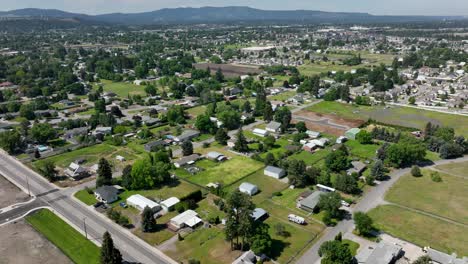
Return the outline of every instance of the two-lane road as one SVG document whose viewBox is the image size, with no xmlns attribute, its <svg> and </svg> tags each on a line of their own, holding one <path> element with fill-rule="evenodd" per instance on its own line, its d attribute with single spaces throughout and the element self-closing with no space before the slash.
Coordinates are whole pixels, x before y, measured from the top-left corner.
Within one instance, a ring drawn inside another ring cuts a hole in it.
<svg viewBox="0 0 468 264">
<path fill-rule="evenodd" d="M 86 231 L 89 238 L 99 243 L 104 232 L 107 231 L 111 234 L 117 247 L 121 250 L 125 260 L 130 262 L 151 263 L 177 263 L 161 252 L 101 215 L 95 211 L 76 201 L 64 190 L 59 189 L 54 185 L 46 181 L 44 178 L 4 152 L 0 150 L 0 173 L 27 192 L 28 184 L 32 195 L 37 197 L 38 203 L 44 204 L 52 208 L 68 222 L 83 233 L 86 225 Z M 2 218 L 0 213 L 0 219 Z"/>
</svg>

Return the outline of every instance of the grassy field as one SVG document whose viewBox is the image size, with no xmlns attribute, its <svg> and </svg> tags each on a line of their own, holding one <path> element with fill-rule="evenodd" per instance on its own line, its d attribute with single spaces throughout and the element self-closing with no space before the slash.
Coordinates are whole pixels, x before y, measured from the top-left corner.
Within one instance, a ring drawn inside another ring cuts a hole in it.
<svg viewBox="0 0 468 264">
<path fill-rule="evenodd" d="M 132 95 L 147 95 L 144 91 L 145 86 L 141 86 L 135 85 L 132 83 L 118 82 L 114 82 L 106 80 L 100 80 L 103 85 L 103 87 L 104 91 L 108 92 L 112 92 L 116 93 L 119 97 L 124 98 L 126 98 L 129 94 Z"/>
<path fill-rule="evenodd" d="M 386 196 L 386 200 L 398 204 L 417 209 L 451 219 L 468 225 L 468 195 L 468 180 L 458 177 L 450 176 L 446 174 L 439 173 L 443 182 L 436 182 L 432 181 L 430 174 L 433 170 L 422 170 L 424 177 L 414 177 L 408 174 L 402 177 L 389 191 Z"/>
<path fill-rule="evenodd" d="M 448 114 L 424 110 L 407 107 L 392 106 L 388 108 L 381 106 L 358 106 L 336 102 L 325 102 L 325 101 L 307 108 L 308 111 L 311 111 L 324 114 L 335 114 L 345 118 L 366 120 L 370 118 L 385 123 L 402 126 L 423 129 L 428 122 L 435 124 L 452 127 L 455 129 L 456 133 L 468 137 L 468 117 Z"/>
<path fill-rule="evenodd" d="M 272 149 L 260 155 L 261 158 L 265 158 L 267 155 L 267 153 L 271 153 L 272 154 L 278 159 L 280 158 L 283 153 L 286 153 L 286 146 L 292 144 L 286 139 L 283 138 L 276 140 L 275 145 Z"/>
<path fill-rule="evenodd" d="M 229 160 L 221 163 L 217 163 L 207 160 L 195 163 L 197 165 L 204 169 L 204 170 L 194 175 L 191 175 L 184 170 L 180 169 L 176 170 L 176 175 L 183 178 L 200 185 L 204 186 L 211 182 L 218 182 L 226 186 L 235 182 L 251 173 L 253 173 L 258 170 L 264 166 L 263 164 L 259 162 L 246 157 L 240 156 L 234 156 Z"/>
<path fill-rule="evenodd" d="M 194 107 L 186 110 L 187 113 L 191 116 L 195 118 L 200 115 L 205 113 L 206 109 L 206 106 L 204 105 L 199 105 L 201 106 Z"/>
<path fill-rule="evenodd" d="M 392 235 L 416 244 L 421 247 L 428 246 L 449 253 L 455 252 L 459 255 L 463 255 L 468 256 L 468 232 L 468 228 L 456 225 L 431 217 L 420 214 L 391 205 L 380 206 L 370 211 L 369 214 L 374 220 L 376 227 Z"/>
<path fill-rule="evenodd" d="M 350 140 L 344 143 L 348 147 L 350 155 L 360 157 L 358 158 L 367 159 L 371 159 L 375 157 L 376 153 L 380 146 L 377 144 L 369 144 L 363 145 L 365 144 L 361 144 L 356 140 Z"/>
<path fill-rule="evenodd" d="M 311 153 L 306 151 L 302 151 L 289 157 L 289 159 L 303 160 L 307 165 L 315 165 L 320 161 L 324 159 L 330 152 L 331 154 L 331 149 L 321 149 L 315 153 Z"/>
<path fill-rule="evenodd" d="M 437 169 L 442 170 L 448 173 L 456 176 L 468 178 L 468 162 L 460 162 L 462 163 L 449 164 L 436 166 Z"/>
<path fill-rule="evenodd" d="M 80 190 L 74 194 L 75 197 L 87 205 L 92 205 L 96 203 L 97 201 L 94 195 L 93 194 L 89 194 L 87 190 Z"/>
<path fill-rule="evenodd" d="M 280 94 L 269 96 L 268 99 L 272 101 L 285 101 L 290 98 L 297 94 L 296 91 L 288 91 Z"/>
<path fill-rule="evenodd" d="M 256 194 L 256 195 L 252 197 L 254 204 L 258 204 L 272 196 L 274 192 L 278 192 L 283 190 L 288 187 L 288 184 L 281 181 L 268 176 L 264 176 L 264 170 L 260 169 L 255 173 L 232 185 L 225 189 L 226 191 L 231 192 L 235 190 L 239 187 L 241 183 L 246 182 L 251 183 L 255 185 L 259 188 L 260 192 Z"/>
<path fill-rule="evenodd" d="M 39 232 L 54 244 L 75 263 L 80 264 L 99 263 L 100 251 L 98 247 L 69 225 L 53 213 L 51 211 L 43 209 L 27 217 L 26 220 Z"/>
</svg>

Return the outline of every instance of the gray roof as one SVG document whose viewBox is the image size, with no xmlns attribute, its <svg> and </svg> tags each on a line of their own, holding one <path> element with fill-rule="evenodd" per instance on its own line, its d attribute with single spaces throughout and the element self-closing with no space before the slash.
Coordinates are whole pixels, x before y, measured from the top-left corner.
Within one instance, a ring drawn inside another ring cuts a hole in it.
<svg viewBox="0 0 468 264">
<path fill-rule="evenodd" d="M 272 173 L 279 174 L 283 173 L 285 171 L 282 169 L 277 167 L 271 166 L 267 166 L 264 170 Z"/>
<path fill-rule="evenodd" d="M 108 202 L 112 202 L 118 199 L 118 195 L 117 197 L 119 191 L 118 189 L 112 186 L 102 186 L 98 188 L 95 191 L 96 194 L 99 194 L 100 197 Z"/>
<path fill-rule="evenodd" d="M 166 142 L 162 140 L 160 140 L 156 141 L 150 142 L 144 145 L 144 149 L 147 151 L 151 151 L 151 149 L 155 146 L 166 146 L 167 144 Z"/>
<path fill-rule="evenodd" d="M 387 243 L 381 241 L 375 248 L 369 256 L 364 263 L 369 264 L 388 264 L 395 260 L 399 257 L 401 253 L 402 247 L 398 245 Z"/>
<path fill-rule="evenodd" d="M 468 262 L 468 258 L 464 257 L 463 259 L 457 258 L 457 255 L 455 254 L 450 255 L 433 249 L 431 248 L 426 248 L 427 251 L 427 255 L 434 261 L 438 263 L 449 264 L 467 264 Z"/>
<path fill-rule="evenodd" d="M 264 209 L 260 208 L 255 208 L 252 213 L 252 217 L 254 221 L 256 221 L 268 214 Z"/>
<path fill-rule="evenodd" d="M 241 189 L 251 192 L 258 189 L 256 185 L 246 182 L 243 182 L 239 187 L 239 189 Z"/>
<path fill-rule="evenodd" d="M 188 139 L 190 139 L 199 135 L 200 133 L 199 131 L 193 130 L 186 130 L 179 136 L 174 137 L 176 138 L 180 141 L 184 141 Z"/>
<path fill-rule="evenodd" d="M 278 130 L 281 126 L 281 124 L 277 122 L 273 121 L 269 123 L 266 127 L 268 129 L 274 130 Z"/>
<path fill-rule="evenodd" d="M 316 191 L 314 192 L 299 202 L 301 206 L 303 206 L 311 209 L 315 208 L 319 201 L 321 195 L 325 193 L 321 191 Z"/>
<path fill-rule="evenodd" d="M 197 154 L 193 154 L 185 157 L 183 157 L 174 162 L 180 165 L 184 165 L 188 163 L 189 162 L 198 160 L 200 157 L 201 156 Z"/>
<path fill-rule="evenodd" d="M 217 159 L 219 157 L 224 155 L 218 152 L 212 151 L 206 154 L 207 158 L 213 159 Z"/>
</svg>

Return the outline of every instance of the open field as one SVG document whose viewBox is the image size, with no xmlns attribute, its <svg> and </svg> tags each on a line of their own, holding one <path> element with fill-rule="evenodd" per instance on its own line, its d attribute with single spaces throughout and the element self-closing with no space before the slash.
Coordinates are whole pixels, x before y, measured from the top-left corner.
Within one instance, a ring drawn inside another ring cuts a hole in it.
<svg viewBox="0 0 468 264">
<path fill-rule="evenodd" d="M 246 182 L 251 183 L 255 185 L 259 188 L 260 192 L 253 196 L 252 199 L 255 204 L 258 204 L 267 199 L 272 197 L 273 193 L 281 191 L 288 187 L 288 184 L 284 182 L 265 175 L 264 174 L 264 170 L 260 168 L 257 172 L 226 188 L 225 191 L 230 192 L 237 190 L 241 183 Z"/>
<path fill-rule="evenodd" d="M 399 179 L 397 183 L 393 186 L 386 195 L 386 200 L 398 204 L 417 209 L 454 220 L 468 225 L 468 195 L 468 179 L 464 179 L 459 177 L 450 176 L 446 174 L 439 173 L 443 182 L 433 182 L 430 175 L 433 170 L 422 170 L 423 176 L 418 178 L 408 174 Z"/>
<path fill-rule="evenodd" d="M 464 177 L 468 179 L 468 162 L 460 162 L 462 163 L 457 163 L 442 165 L 436 166 L 436 169 L 438 169 L 446 172 L 453 175 L 461 177 Z"/>
<path fill-rule="evenodd" d="M 370 211 L 369 214 L 375 222 L 376 227 L 385 232 L 415 244 L 422 247 L 427 246 L 449 253 L 455 252 L 459 255 L 464 256 L 468 256 L 468 236 L 465 235 L 468 233 L 468 228 L 457 225 L 417 213 L 391 205 L 380 206 Z"/>
<path fill-rule="evenodd" d="M 0 241 L 0 254 L 1 258 L 0 263 L 37 263 L 60 264 L 69 264 L 74 263 L 55 246 L 43 236 L 34 230 L 30 225 L 26 223 L 24 219 L 21 220 L 11 223 L 0 228 L 0 237 L 2 238 Z"/>
<path fill-rule="evenodd" d="M 196 163 L 196 166 L 201 166 L 204 170 L 194 175 L 191 175 L 183 169 L 176 170 L 176 175 L 197 184 L 204 186 L 211 182 L 218 182 L 226 186 L 233 183 L 250 174 L 258 170 L 264 166 L 262 163 L 243 156 L 235 156 L 230 159 L 221 163 L 217 163 L 207 160 L 203 160 Z"/>
<path fill-rule="evenodd" d="M 324 101 L 310 107 L 306 110 L 317 113 L 338 116 L 342 118 L 366 120 L 371 118 L 380 122 L 401 126 L 423 129 L 428 122 L 439 125 L 453 127 L 458 135 L 459 134 L 468 137 L 468 117 L 424 110 L 407 107 L 392 106 L 388 107 L 382 106 L 357 106 L 349 104 L 344 104 L 337 102 L 328 102 Z"/>
<path fill-rule="evenodd" d="M 355 117 L 335 115 L 326 113 L 316 112 L 312 112 L 310 109 L 312 108 L 308 108 L 299 112 L 295 113 L 293 122 L 296 123 L 299 121 L 303 121 L 306 125 L 309 130 L 317 131 L 319 132 L 336 136 L 340 136 L 344 134 L 349 129 L 354 127 L 358 127 L 365 122 L 363 120 Z M 323 102 L 316 105 L 320 105 L 325 102 Z"/>
<path fill-rule="evenodd" d="M 24 202 L 28 200 L 28 195 L 21 190 L 10 182 L 7 179 L 0 175 L 0 208 L 3 208 L 7 206 L 15 204 L 15 203 Z"/>
<path fill-rule="evenodd" d="M 27 217 L 27 221 L 38 231 L 59 248 L 74 262 L 79 264 L 81 263 L 85 264 L 90 263 L 99 263 L 99 259 L 100 251 L 98 247 L 61 219 L 53 213 L 51 211 L 43 209 Z"/>
<path fill-rule="evenodd" d="M 293 155 L 288 158 L 289 159 L 303 160 L 306 164 L 307 165 L 316 165 L 319 161 L 324 160 L 326 156 L 330 153 L 331 153 L 331 149 L 327 148 L 329 149 L 320 149 L 317 151 L 313 153 L 311 153 L 307 151 L 302 151 Z"/>
<path fill-rule="evenodd" d="M 376 151 L 380 148 L 379 144 L 361 144 L 356 140 L 350 140 L 344 143 L 348 147 L 350 155 L 360 157 L 358 158 L 367 159 L 371 159 L 375 157 L 376 153 Z"/>
<path fill-rule="evenodd" d="M 112 92 L 116 93 L 119 97 L 123 98 L 127 98 L 128 95 L 142 95 L 142 96 L 146 94 L 144 91 L 145 86 L 139 86 L 132 83 L 120 82 L 114 82 L 106 80 L 101 80 L 102 85 L 103 83 L 103 88 L 105 92 Z"/>
</svg>

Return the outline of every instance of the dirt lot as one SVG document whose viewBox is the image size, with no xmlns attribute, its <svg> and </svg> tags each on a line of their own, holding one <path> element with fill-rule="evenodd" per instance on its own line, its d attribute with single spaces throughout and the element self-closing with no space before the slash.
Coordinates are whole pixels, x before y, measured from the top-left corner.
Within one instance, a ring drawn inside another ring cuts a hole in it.
<svg viewBox="0 0 468 264">
<path fill-rule="evenodd" d="M 222 71 L 224 76 L 229 78 L 233 77 L 237 77 L 243 75 L 254 74 L 258 74 L 262 72 L 258 67 L 246 66 L 245 65 L 241 66 L 229 64 L 223 64 L 203 63 L 197 63 L 199 64 L 194 64 L 195 69 L 201 69 L 205 70 L 210 67 L 211 74 L 215 74 L 218 69 Z"/>
<path fill-rule="evenodd" d="M 16 203 L 23 202 L 27 201 L 29 198 L 27 194 L 22 191 L 10 182 L 7 179 L 0 175 L 0 208 L 4 208 L 5 207 Z"/>
<path fill-rule="evenodd" d="M 20 264 L 35 263 L 39 264 L 72 263 L 63 253 L 50 242 L 36 231 L 23 220 L 0 227 L 0 251 L 0 264 L 4 264 L 15 263 Z"/>
<path fill-rule="evenodd" d="M 337 136 L 341 136 L 345 132 L 351 128 L 358 127 L 365 122 L 364 121 L 355 119 L 347 119 L 332 115 L 316 113 L 304 110 L 294 114 L 293 119 L 293 124 L 301 121 L 305 122 L 306 125 L 309 130 L 317 131 L 323 133 Z"/>
</svg>

